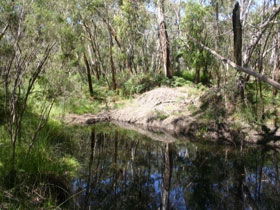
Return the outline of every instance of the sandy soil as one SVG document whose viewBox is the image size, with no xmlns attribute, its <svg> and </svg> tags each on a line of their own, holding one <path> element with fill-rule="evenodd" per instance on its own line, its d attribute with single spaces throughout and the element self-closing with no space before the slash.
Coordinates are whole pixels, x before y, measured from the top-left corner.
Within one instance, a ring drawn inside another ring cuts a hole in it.
<svg viewBox="0 0 280 210">
<path fill-rule="evenodd" d="M 205 113 L 203 111 L 199 111 L 203 105 L 203 101 L 208 97 L 207 92 L 191 87 L 170 88 L 164 87 L 160 87 L 145 93 L 137 97 L 132 101 L 125 104 L 124 107 L 101 113 L 97 115 L 88 114 L 82 115 L 77 115 L 73 114 L 66 116 L 65 121 L 71 124 L 91 124 L 103 121 L 110 121 L 137 125 L 144 129 L 151 128 L 158 129 L 171 134 L 182 135 L 197 139 L 203 139 L 213 141 L 219 141 L 223 143 L 228 143 L 234 145 L 241 145 L 244 143 L 267 143 L 271 145 L 278 144 L 278 138 L 280 141 L 280 130 L 273 133 L 262 133 L 258 132 L 248 125 L 244 124 L 244 128 L 237 128 L 234 126 L 234 122 L 225 120 L 221 122 L 215 118 L 207 120 L 202 120 Z M 215 106 L 220 107 L 215 101 L 211 101 Z M 208 101 L 215 99 L 207 99 Z"/>
</svg>

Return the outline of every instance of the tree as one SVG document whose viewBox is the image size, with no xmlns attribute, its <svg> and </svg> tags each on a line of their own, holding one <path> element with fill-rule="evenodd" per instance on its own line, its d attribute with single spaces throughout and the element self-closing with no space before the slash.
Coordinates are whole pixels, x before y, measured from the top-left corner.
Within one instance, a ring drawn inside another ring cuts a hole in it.
<svg viewBox="0 0 280 210">
<path fill-rule="evenodd" d="M 240 7 L 238 2 L 236 2 L 236 3 L 233 10 L 232 19 L 233 26 L 234 42 L 234 58 L 237 65 L 242 66 L 242 25 L 240 17 Z M 244 94 L 245 90 L 245 82 L 243 77 L 241 75 L 239 78 L 239 82 L 238 86 L 240 94 L 242 100 L 244 100 L 245 96 Z"/>
<path fill-rule="evenodd" d="M 234 55 L 235 61 L 237 65 L 242 66 L 242 26 L 240 16 L 240 7 L 238 2 L 236 2 L 236 3 L 233 10 L 232 21 L 233 25 L 234 41 Z"/>
<path fill-rule="evenodd" d="M 190 36 L 194 37 L 201 42 L 213 45 L 211 41 L 211 36 L 206 30 L 208 26 L 205 22 L 211 18 L 209 12 L 209 8 L 203 6 L 197 3 L 191 2 L 186 4 L 186 14 L 184 18 L 183 23 L 182 29 Z M 185 60 L 190 70 L 194 69 L 195 73 L 194 80 L 197 84 L 201 82 L 202 78 L 204 78 L 203 84 L 209 84 L 210 80 L 210 74 L 209 70 L 213 63 L 213 59 L 209 53 L 202 48 L 196 43 L 189 41 L 187 45 L 183 44 L 185 46 L 184 55 Z"/>
<path fill-rule="evenodd" d="M 22 133 L 23 119 L 28 107 L 28 103 L 35 85 L 44 72 L 44 69 L 50 57 L 52 51 L 55 47 L 55 41 L 47 42 L 44 36 L 38 37 L 36 33 L 29 34 L 29 32 L 34 25 L 28 25 L 28 21 L 30 17 L 30 12 L 31 8 L 26 7 L 25 3 L 17 2 L 13 2 L 13 4 L 9 5 L 6 12 L 14 17 L 6 19 L 9 27 L 5 29 L 2 40 L 1 47 L 7 46 L 4 54 L 1 54 L 2 75 L 1 81 L 4 86 L 5 100 L 5 108 L 7 119 L 7 129 L 10 136 L 11 148 L 11 174 L 16 172 L 16 162 L 17 148 L 18 144 L 22 143 L 21 135 Z M 30 139 L 29 148 L 33 146 L 37 134 L 44 124 L 44 122 L 48 117 L 52 104 L 44 103 L 42 105 L 41 119 L 35 132 Z"/>
<path fill-rule="evenodd" d="M 158 0 L 157 4 L 158 12 L 159 33 L 159 37 L 161 50 L 162 55 L 163 67 L 165 76 L 169 78 L 172 78 L 172 73 L 171 69 L 170 56 L 169 39 L 168 36 L 167 29 L 164 16 L 164 0 Z"/>
</svg>

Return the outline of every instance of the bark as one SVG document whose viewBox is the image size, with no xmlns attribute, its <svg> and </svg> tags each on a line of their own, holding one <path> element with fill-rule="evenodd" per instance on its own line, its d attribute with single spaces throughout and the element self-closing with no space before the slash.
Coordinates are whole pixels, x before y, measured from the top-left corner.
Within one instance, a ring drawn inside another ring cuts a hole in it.
<svg viewBox="0 0 280 210">
<path fill-rule="evenodd" d="M 158 0 L 158 13 L 159 31 L 159 36 L 161 49 L 163 66 L 165 76 L 169 78 L 172 78 L 171 66 L 170 57 L 170 52 L 169 41 L 166 24 L 164 18 L 164 0 Z"/>
<path fill-rule="evenodd" d="M 276 35 L 276 39 L 275 37 L 274 42 L 275 47 L 274 45 L 273 60 L 273 78 L 275 81 L 279 81 L 280 77 L 280 54 L 279 56 L 280 50 L 279 51 L 280 47 L 280 31 L 279 29 Z M 277 96 L 277 90 L 274 90 L 273 93 L 273 95 Z"/>
<path fill-rule="evenodd" d="M 126 54 L 127 54 L 126 64 L 130 72 L 133 74 L 133 57 L 134 59 L 133 47 L 131 44 L 128 49 Z M 135 72 L 136 74 L 136 69 Z"/>
<path fill-rule="evenodd" d="M 97 79 L 98 81 L 100 78 L 100 65 L 101 61 L 99 56 L 98 55 L 98 51 L 96 43 L 96 39 L 95 38 L 96 34 L 93 34 L 91 28 L 84 22 L 83 21 L 83 25 L 85 29 L 85 31 L 88 35 L 90 37 L 85 37 L 89 40 L 90 44 L 89 46 L 88 44 L 88 50 L 89 60 L 92 66 Z M 96 26 L 93 22 L 93 26 L 95 32 L 96 30 Z"/>
<path fill-rule="evenodd" d="M 216 49 L 220 49 L 221 36 L 221 32 L 219 22 L 219 4 L 218 0 L 215 4 L 215 25 L 217 38 L 214 40 L 216 40 L 215 45 L 216 45 Z M 220 65 L 216 68 L 215 72 L 216 70 L 217 80 L 217 85 L 218 89 L 220 87 L 221 79 Z"/>
<path fill-rule="evenodd" d="M 84 61 L 86 66 L 87 76 L 88 85 L 89 91 L 91 97 L 94 97 L 94 93 L 92 83 L 91 73 L 91 69 L 87 58 L 85 52 L 84 54 Z"/>
<path fill-rule="evenodd" d="M 200 69 L 201 68 L 197 67 L 195 69 L 195 83 L 198 83 L 196 84 L 200 83 Z"/>
<path fill-rule="evenodd" d="M 181 14 L 182 0 L 179 0 L 178 5 L 176 9 L 174 9 L 174 11 L 176 15 L 176 19 L 177 31 L 176 35 L 177 35 L 176 39 L 181 37 Z M 180 72 L 181 70 L 180 60 L 181 56 L 177 55 L 176 57 L 175 55 L 174 62 L 175 63 L 174 67 L 176 70 L 176 72 Z M 174 51 L 178 52 L 180 49 L 180 47 L 177 43 L 174 48 Z"/>
<path fill-rule="evenodd" d="M 235 61 L 237 65 L 242 66 L 242 27 L 240 17 L 240 7 L 238 1 L 235 5 L 233 12 L 232 18 L 234 37 L 234 55 Z"/>
<path fill-rule="evenodd" d="M 240 72 L 243 72 L 256 78 L 266 83 L 279 90 L 280 90 L 280 83 L 279 83 L 276 81 L 267 77 L 266 75 L 260 74 L 253 70 L 247 67 L 243 67 L 238 65 L 232 61 L 222 56 L 215 51 L 206 46 L 198 41 L 192 37 L 188 35 L 187 35 L 190 40 L 196 43 L 206 50 L 208 51 L 218 59 L 227 64 L 228 64 L 235 69 Z"/>
<path fill-rule="evenodd" d="M 272 76 L 275 81 L 279 82 L 280 78 L 280 54 L 279 56 L 280 50 L 280 26 L 278 25 L 275 30 L 276 32 L 275 37 L 273 41 L 274 47 L 273 45 L 272 61 L 273 65 L 273 69 Z M 273 95 L 276 96 L 278 92 L 275 88 L 273 91 Z M 276 0 L 274 0 L 274 7 L 276 11 L 277 9 L 277 7 Z"/>
<path fill-rule="evenodd" d="M 116 72 L 115 66 L 113 58 L 113 39 L 109 28 L 109 37 L 110 41 L 109 45 L 110 44 L 109 48 L 110 58 L 111 71 L 112 77 L 112 86 L 113 90 L 116 90 L 117 88 L 116 80 L 115 76 L 115 72 Z"/>
<path fill-rule="evenodd" d="M 96 69 L 97 69 L 99 73 L 99 77 L 103 75 L 104 76 L 105 67 L 104 64 L 104 60 L 102 56 L 101 55 L 100 51 L 100 47 L 97 43 L 99 42 L 96 39 L 96 38 L 98 35 L 98 31 L 97 31 L 98 29 L 96 25 L 95 26 L 94 21 L 92 21 L 94 29 L 94 33 L 92 37 L 94 38 L 94 40 L 93 44 L 98 62 L 96 64 Z"/>
<path fill-rule="evenodd" d="M 93 43 L 93 40 L 91 40 L 91 49 L 89 45 L 88 47 L 89 58 L 91 63 L 91 64 L 93 67 L 94 72 L 96 76 L 97 80 L 101 79 L 100 78 L 99 66 L 100 62 L 98 61 L 97 61 L 96 57 L 97 59 L 97 55 L 95 47 Z M 93 54 L 94 52 L 94 56 Z M 95 59 L 94 57 L 95 55 Z"/>
<path fill-rule="evenodd" d="M 234 58 L 237 65 L 242 66 L 242 25 L 240 17 L 240 6 L 238 2 L 237 1 L 233 10 L 232 20 L 234 37 Z M 238 80 L 238 84 L 237 85 L 239 93 L 241 97 L 242 102 L 243 101 L 245 97 L 245 80 L 242 75 L 240 75 Z"/>
</svg>

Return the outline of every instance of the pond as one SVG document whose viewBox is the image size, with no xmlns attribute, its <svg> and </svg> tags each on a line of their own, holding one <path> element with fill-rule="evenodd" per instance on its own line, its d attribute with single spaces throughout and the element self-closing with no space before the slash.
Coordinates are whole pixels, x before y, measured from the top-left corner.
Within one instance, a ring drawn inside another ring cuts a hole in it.
<svg viewBox="0 0 280 210">
<path fill-rule="evenodd" d="M 178 138 L 175 142 L 172 136 L 170 141 L 162 141 L 166 136 L 165 134 L 155 133 L 144 135 L 132 130 L 124 129 L 112 124 L 103 124 L 77 129 L 74 136 L 81 142 L 75 152 L 75 156 L 82 164 L 79 174 L 72 182 L 72 190 L 75 195 L 74 200 L 77 209 L 280 209 L 279 153 L 275 150 L 259 147 L 236 148 L 208 143 L 194 142 L 190 140 Z M 154 135 L 153 139 L 148 137 Z"/>
</svg>

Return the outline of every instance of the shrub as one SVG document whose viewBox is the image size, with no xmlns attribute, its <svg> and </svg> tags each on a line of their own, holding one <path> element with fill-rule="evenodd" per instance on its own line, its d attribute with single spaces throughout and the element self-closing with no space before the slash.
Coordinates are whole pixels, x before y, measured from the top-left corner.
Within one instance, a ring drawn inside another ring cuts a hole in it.
<svg viewBox="0 0 280 210">
<path fill-rule="evenodd" d="M 124 96 L 130 96 L 134 94 L 139 94 L 150 90 L 158 86 L 170 84 L 168 81 L 168 79 L 165 79 L 164 76 L 160 75 L 147 74 L 141 73 L 143 74 L 134 75 L 123 84 L 122 89 L 122 94 L 124 94 Z"/>
</svg>

